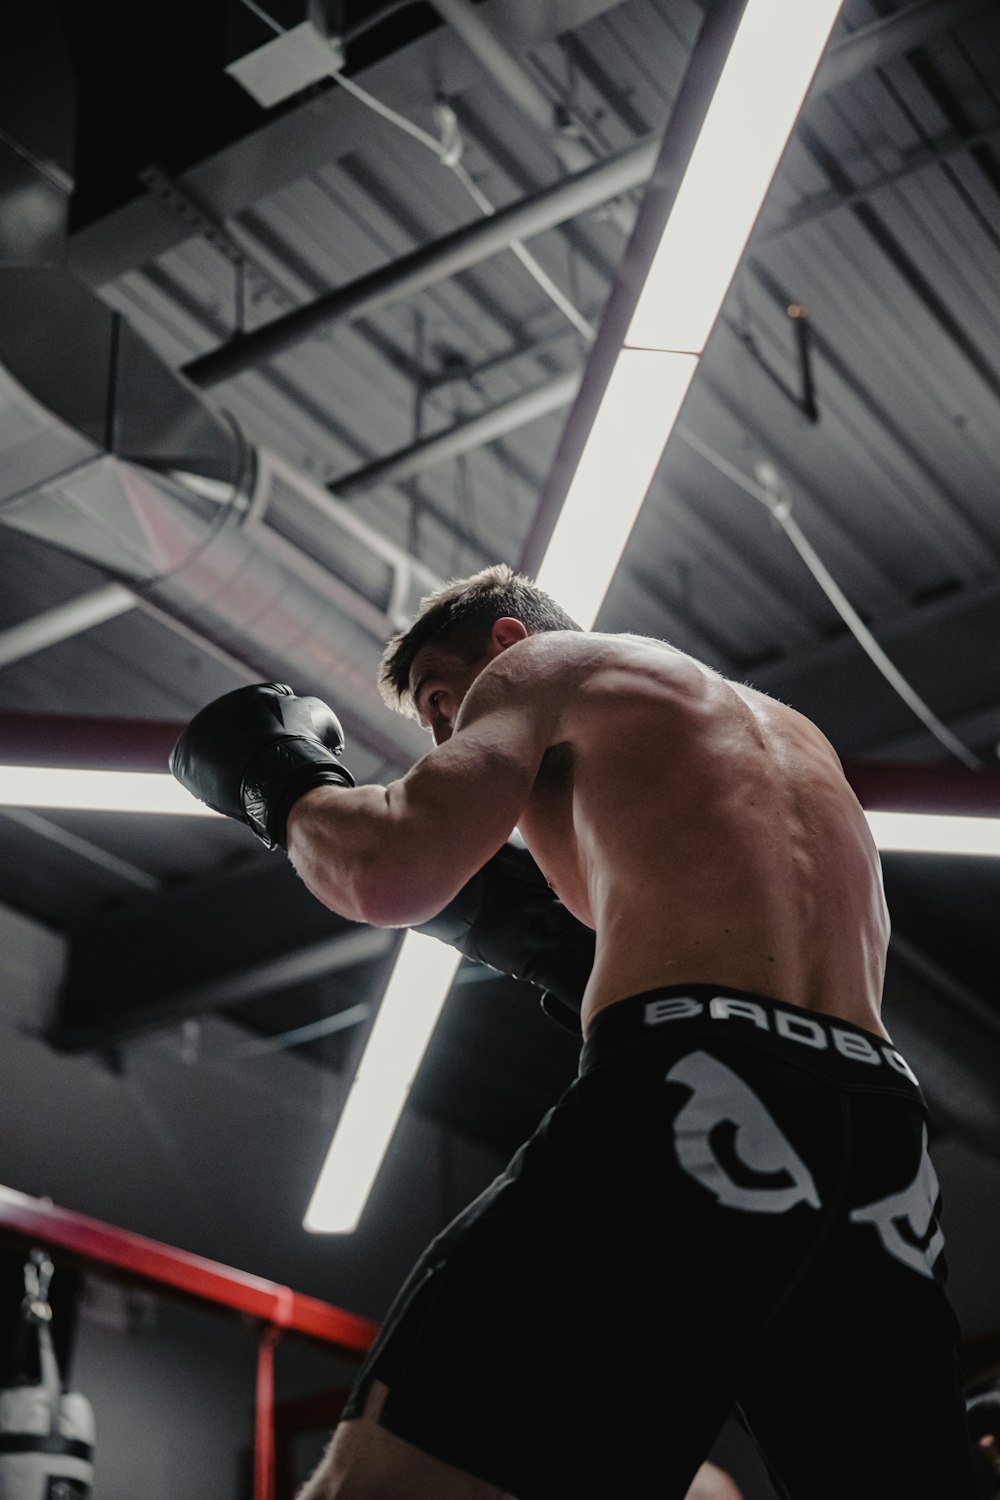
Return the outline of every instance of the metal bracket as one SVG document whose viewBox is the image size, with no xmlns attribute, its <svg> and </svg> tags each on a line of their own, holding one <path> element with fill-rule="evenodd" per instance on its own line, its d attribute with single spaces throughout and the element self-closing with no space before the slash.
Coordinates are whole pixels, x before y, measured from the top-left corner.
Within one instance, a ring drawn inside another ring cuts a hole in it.
<svg viewBox="0 0 1000 1500">
<path fill-rule="evenodd" d="M 734 328 L 737 337 L 757 364 L 785 396 L 805 417 L 811 424 L 819 423 L 820 415 L 816 400 L 812 361 L 812 330 L 806 310 L 798 304 L 790 304 L 787 309 L 787 315 L 793 327 L 799 362 L 800 388 L 797 393 L 769 362 L 759 349 L 753 335 L 748 328 Z"/>
</svg>

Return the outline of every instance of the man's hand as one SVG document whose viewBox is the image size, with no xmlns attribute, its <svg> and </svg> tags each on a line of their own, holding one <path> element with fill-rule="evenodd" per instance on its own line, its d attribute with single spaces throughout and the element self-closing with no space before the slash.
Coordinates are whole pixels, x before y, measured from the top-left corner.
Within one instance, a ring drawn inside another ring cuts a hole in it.
<svg viewBox="0 0 1000 1500">
<path fill-rule="evenodd" d="M 293 804 L 308 790 L 326 784 L 354 787 L 354 777 L 338 762 L 345 745 L 342 727 L 331 709 L 317 697 L 297 698 L 286 684 L 261 683 L 238 689 L 215 700 L 196 715 L 171 751 L 169 769 L 187 790 L 214 810 L 245 823 L 268 848 L 286 847 L 286 821 Z"/>
</svg>

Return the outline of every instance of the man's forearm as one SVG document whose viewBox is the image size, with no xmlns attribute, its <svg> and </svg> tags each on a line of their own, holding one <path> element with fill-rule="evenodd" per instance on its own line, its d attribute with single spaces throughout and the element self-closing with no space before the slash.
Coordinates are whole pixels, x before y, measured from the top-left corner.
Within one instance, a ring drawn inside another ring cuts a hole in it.
<svg viewBox="0 0 1000 1500">
<path fill-rule="evenodd" d="M 385 787 L 368 785 L 355 788 L 324 786 L 309 791 L 293 805 L 287 821 L 288 854 L 294 868 L 312 894 L 327 907 L 351 921 L 377 923 L 378 896 L 382 873 L 392 855 L 389 839 L 391 825 Z"/>
</svg>

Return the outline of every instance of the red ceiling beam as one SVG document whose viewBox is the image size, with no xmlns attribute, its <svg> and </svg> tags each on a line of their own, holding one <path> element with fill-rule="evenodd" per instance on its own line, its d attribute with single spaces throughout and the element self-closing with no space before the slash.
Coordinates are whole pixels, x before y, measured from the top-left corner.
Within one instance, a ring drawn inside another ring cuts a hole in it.
<svg viewBox="0 0 1000 1500">
<path fill-rule="evenodd" d="M 169 752 L 185 726 L 183 721 L 9 713 L 0 713 L 0 763 L 90 769 L 166 772 Z M 846 762 L 845 773 L 862 805 L 868 809 L 948 813 L 1000 817 L 1000 769 L 971 770 L 961 766 L 867 761 Z"/>
<path fill-rule="evenodd" d="M 169 753 L 185 725 L 179 721 L 51 714 L 2 712 L 0 716 L 0 764 L 131 771 L 166 772 Z"/>
<path fill-rule="evenodd" d="M 863 807 L 869 810 L 947 814 L 990 817 L 1000 817 L 1000 769 L 985 768 L 976 770 L 955 764 L 933 765 L 869 761 L 845 763 L 845 774 Z"/>
</svg>

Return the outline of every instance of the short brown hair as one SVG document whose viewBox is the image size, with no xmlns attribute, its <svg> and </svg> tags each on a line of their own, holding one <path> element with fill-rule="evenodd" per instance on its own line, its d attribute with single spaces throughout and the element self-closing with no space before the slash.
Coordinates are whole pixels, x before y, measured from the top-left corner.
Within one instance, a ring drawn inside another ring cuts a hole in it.
<svg viewBox="0 0 1000 1500">
<path fill-rule="evenodd" d="M 465 579 L 454 580 L 421 600 L 419 613 L 411 626 L 388 641 L 381 660 L 378 684 L 383 701 L 395 711 L 415 717 L 409 682 L 411 669 L 417 653 L 432 642 L 445 644 L 471 661 L 484 649 L 491 626 L 502 617 L 518 618 L 531 634 L 562 630 L 580 631 L 580 627 L 552 598 L 525 576 L 515 574 L 507 564 L 497 564 Z"/>
</svg>

